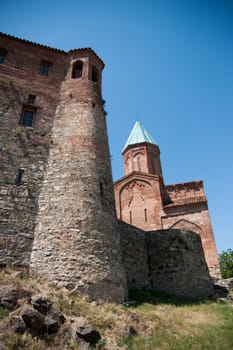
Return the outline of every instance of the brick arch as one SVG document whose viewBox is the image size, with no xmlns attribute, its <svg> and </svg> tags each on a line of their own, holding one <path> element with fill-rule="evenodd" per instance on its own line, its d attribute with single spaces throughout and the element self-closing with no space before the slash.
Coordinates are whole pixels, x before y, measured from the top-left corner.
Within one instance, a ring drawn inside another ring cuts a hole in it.
<svg viewBox="0 0 233 350">
<path fill-rule="evenodd" d="M 119 194 L 121 197 L 121 195 L 125 188 L 129 186 L 131 184 L 138 182 L 145 183 L 145 184 L 150 186 L 151 187 L 152 187 L 150 182 L 148 181 L 137 178 L 133 178 L 135 179 L 129 181 L 125 184 L 124 184 L 120 190 Z"/>
<path fill-rule="evenodd" d="M 128 174 L 131 170 L 132 172 L 130 161 L 131 158 L 129 156 L 125 159 L 124 163 L 125 169 L 125 173 Z"/>
<path fill-rule="evenodd" d="M 186 230 L 193 231 L 201 235 L 203 231 L 201 227 L 198 225 L 190 221 L 184 219 L 180 219 L 169 227 L 169 229 L 181 229 Z"/>
<path fill-rule="evenodd" d="M 141 149 L 140 151 L 138 151 L 132 155 L 134 156 L 132 157 L 137 157 L 139 155 L 144 155 L 144 153 Z"/>
<path fill-rule="evenodd" d="M 146 223 L 147 224 L 153 215 L 154 211 L 153 208 L 153 204 L 154 198 L 148 198 L 148 194 L 153 194 L 151 182 L 143 180 L 139 178 L 135 178 L 126 183 L 121 189 L 119 193 L 119 200 L 120 214 L 121 220 L 129 223 L 142 229 Z"/>
</svg>

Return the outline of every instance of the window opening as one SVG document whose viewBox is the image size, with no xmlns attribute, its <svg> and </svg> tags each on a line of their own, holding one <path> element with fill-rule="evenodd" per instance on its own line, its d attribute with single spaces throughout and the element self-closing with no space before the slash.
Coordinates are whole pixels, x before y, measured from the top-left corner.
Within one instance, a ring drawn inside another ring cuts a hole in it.
<svg viewBox="0 0 233 350">
<path fill-rule="evenodd" d="M 132 224 L 132 212 L 130 210 L 129 214 L 130 218 L 130 224 Z"/>
<path fill-rule="evenodd" d="M 24 170 L 22 169 L 18 169 L 18 172 L 16 182 L 17 185 L 22 185 L 22 181 L 24 173 Z"/>
<path fill-rule="evenodd" d="M 145 208 L 144 210 L 144 214 L 145 222 L 147 222 L 147 209 Z"/>
<path fill-rule="evenodd" d="M 155 162 L 156 162 L 154 158 L 152 160 L 152 173 L 155 174 L 156 173 L 155 168 L 156 170 L 156 166 Z"/>
<path fill-rule="evenodd" d="M 51 72 L 51 68 L 52 64 L 49 62 L 42 61 L 40 67 L 40 74 L 42 75 L 49 76 L 49 75 Z"/>
<path fill-rule="evenodd" d="M 25 126 L 33 127 L 34 123 L 35 115 L 35 110 L 34 110 L 23 108 L 22 116 L 21 117 L 20 121 L 20 125 Z"/>
<path fill-rule="evenodd" d="M 3 49 L 0 49 L 0 64 L 3 64 L 7 55 L 7 51 Z"/>
<path fill-rule="evenodd" d="M 81 78 L 82 76 L 83 66 L 83 62 L 81 61 L 76 61 L 73 65 L 72 74 L 72 78 L 77 79 L 77 78 Z"/>
<path fill-rule="evenodd" d="M 29 94 L 28 97 L 27 103 L 30 104 L 34 104 L 36 99 L 36 96 L 34 95 Z"/>
<path fill-rule="evenodd" d="M 141 171 L 140 162 L 140 157 L 137 157 L 137 163 L 138 171 Z"/>
<path fill-rule="evenodd" d="M 98 82 L 98 71 L 93 65 L 92 68 L 92 73 L 91 80 L 94 82 Z"/>
<path fill-rule="evenodd" d="M 103 192 L 103 183 L 100 183 L 100 194 L 102 197 L 104 193 Z"/>
</svg>

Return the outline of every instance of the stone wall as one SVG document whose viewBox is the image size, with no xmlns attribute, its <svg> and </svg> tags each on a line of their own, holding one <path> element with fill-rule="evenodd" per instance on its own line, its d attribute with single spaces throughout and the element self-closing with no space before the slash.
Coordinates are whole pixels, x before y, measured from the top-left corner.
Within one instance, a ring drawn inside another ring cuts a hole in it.
<svg viewBox="0 0 233 350">
<path fill-rule="evenodd" d="M 201 238 L 202 246 L 204 251 L 205 257 L 211 276 L 215 278 L 219 278 L 221 277 L 218 258 L 216 246 L 212 227 L 208 209 L 206 201 L 203 202 L 190 204 L 184 204 L 181 206 L 169 206 L 164 210 L 165 214 L 162 218 L 163 229 L 173 229 L 188 230 L 193 231 L 199 234 Z"/>
<path fill-rule="evenodd" d="M 150 232 L 148 238 L 148 246 L 149 264 L 151 287 L 155 289 L 175 294 L 199 299 L 208 297 L 213 295 L 213 285 L 208 270 L 202 248 L 201 240 L 199 235 L 193 232 L 177 230 L 162 230 L 160 231 Z"/>
<path fill-rule="evenodd" d="M 145 232 L 135 227 L 125 223 L 118 220 L 121 240 L 121 248 L 124 266 L 125 266 L 127 282 L 128 288 L 137 288 L 142 289 L 149 286 L 149 282 L 148 275 L 149 277 L 148 262 L 148 257 L 147 250 L 146 237 Z"/>
<path fill-rule="evenodd" d="M 49 152 L 50 140 L 54 114 L 59 98 L 61 82 L 64 78 L 67 58 L 64 52 L 30 44 L 0 34 L 0 46 L 8 51 L 4 64 L 0 64 L 0 148 L 1 166 L 0 189 L 0 261 L 28 266 L 31 252 L 34 233 L 35 221 L 38 209 L 37 201 L 44 175 L 45 166 Z M 25 127 L 20 125 L 23 106 L 32 107 L 36 110 L 34 127 Z M 52 71 L 50 76 L 39 75 L 40 66 L 42 59 L 52 62 Z M 20 168 L 24 171 L 21 184 L 17 184 L 17 177 Z M 35 95 L 35 100 L 33 106 L 28 105 L 28 95 Z"/>
<path fill-rule="evenodd" d="M 162 230 L 149 232 L 145 232 L 125 223 L 119 222 L 121 237 L 121 244 L 127 279 L 128 288 L 137 288 L 142 289 L 147 288 L 165 292 L 181 296 L 198 299 L 207 298 L 213 294 L 213 285 L 204 256 L 201 243 L 200 236 L 193 232 L 177 230 Z"/>
</svg>

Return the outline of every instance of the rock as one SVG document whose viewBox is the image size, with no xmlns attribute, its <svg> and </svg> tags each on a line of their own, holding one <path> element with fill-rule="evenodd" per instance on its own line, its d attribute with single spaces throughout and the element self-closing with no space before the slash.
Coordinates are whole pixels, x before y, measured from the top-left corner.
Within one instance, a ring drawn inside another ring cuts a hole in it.
<svg viewBox="0 0 233 350">
<path fill-rule="evenodd" d="M 57 332 L 62 324 L 64 323 L 65 319 L 64 315 L 56 308 L 48 298 L 40 296 L 34 296 L 32 299 L 32 306 L 27 305 L 23 309 L 21 313 L 23 320 L 32 333 L 37 334 L 45 334 L 43 333 L 53 334 Z"/>
<path fill-rule="evenodd" d="M 45 321 L 45 317 L 37 310 L 28 305 L 24 307 L 21 312 L 21 315 L 24 321 L 28 328 L 37 333 L 42 333 L 46 332 Z"/>
<path fill-rule="evenodd" d="M 12 330 L 16 332 L 16 333 L 23 334 L 25 333 L 26 329 L 27 328 L 25 323 L 21 316 L 14 316 L 10 321 L 10 323 L 9 323 Z"/>
<path fill-rule="evenodd" d="M 23 291 L 16 288 L 12 285 L 8 285 L 0 287 L 0 306 L 2 306 L 10 310 L 13 310 L 17 308 L 18 304 L 17 305 L 17 301 L 21 296 L 22 298 Z"/>
<path fill-rule="evenodd" d="M 83 340 L 88 343 L 92 346 L 95 347 L 97 343 L 101 338 L 101 336 L 99 332 L 91 326 L 88 324 L 87 324 L 85 319 L 81 317 L 80 317 L 77 323 L 76 338 L 76 339 L 79 344 L 80 340 Z"/>
<path fill-rule="evenodd" d="M 84 340 L 93 346 L 95 346 L 97 343 L 101 338 L 100 334 L 97 330 L 93 329 L 91 330 L 86 330 L 81 333 L 77 331 L 76 333 L 77 337 Z"/>
<path fill-rule="evenodd" d="M 136 336 L 138 334 L 136 330 L 131 326 L 126 326 L 125 329 L 126 333 L 131 336 Z"/>
<path fill-rule="evenodd" d="M 228 296 L 229 292 L 226 287 L 216 284 L 214 286 L 214 294 L 216 297 L 225 298 Z"/>
<path fill-rule="evenodd" d="M 55 320 L 59 322 L 60 326 L 61 325 L 65 322 L 66 318 L 65 317 L 58 308 L 54 305 L 52 305 L 49 311 L 49 315 Z"/>
<path fill-rule="evenodd" d="M 233 278 L 230 278 L 226 279 L 218 280 L 216 283 L 216 285 L 227 288 L 229 290 L 233 291 Z"/>
<path fill-rule="evenodd" d="M 9 350 L 9 348 L 4 345 L 5 344 L 0 343 L 0 350 Z"/>
<path fill-rule="evenodd" d="M 46 297 L 42 295 L 36 295 L 32 297 L 31 304 L 33 305 L 34 309 L 38 310 L 41 313 L 45 315 L 48 313 L 52 305 L 52 302 Z"/>
<path fill-rule="evenodd" d="M 47 333 L 50 334 L 54 334 L 59 330 L 60 326 L 60 325 L 59 321 L 54 319 L 52 316 L 49 315 L 45 317 L 45 322 L 44 322 L 46 329 Z"/>
</svg>

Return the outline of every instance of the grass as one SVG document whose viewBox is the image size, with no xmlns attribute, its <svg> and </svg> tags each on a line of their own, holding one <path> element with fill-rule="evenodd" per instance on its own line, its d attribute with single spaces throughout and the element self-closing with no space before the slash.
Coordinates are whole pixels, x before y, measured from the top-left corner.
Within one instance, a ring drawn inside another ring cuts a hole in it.
<svg viewBox="0 0 233 350">
<path fill-rule="evenodd" d="M 9 310 L 1 306 L 0 307 L 0 319 L 3 318 L 9 314 Z"/>
<path fill-rule="evenodd" d="M 226 350 L 233 349 L 233 309 L 230 305 L 216 301 L 197 302 L 178 298 L 172 296 L 154 292 L 147 292 L 143 295 L 140 291 L 132 291 L 138 305 L 135 309 L 138 314 L 147 318 L 148 324 L 154 321 L 154 328 L 151 333 L 144 340 L 142 336 L 132 337 L 128 337 L 120 340 L 120 344 L 126 343 L 128 349 L 139 350 L 154 350 L 158 349 L 167 350 Z"/>
<path fill-rule="evenodd" d="M 99 305 L 94 302 L 90 304 L 65 290 L 56 290 L 45 283 L 32 278 L 23 277 L 15 271 L 7 270 L 0 272 L 0 285 L 13 284 L 19 288 L 27 289 L 33 294 L 42 292 L 51 297 L 57 304 L 68 320 L 72 320 L 74 325 L 77 317 L 83 317 L 100 332 L 102 339 L 96 347 L 97 350 L 124 350 L 226 350 L 233 349 L 233 306 L 221 300 L 209 300 L 202 302 L 176 297 L 162 293 L 151 291 L 142 292 L 134 290 L 130 292 L 130 300 L 135 300 L 135 306 L 127 307 L 122 305 L 110 304 Z M 78 344 L 66 333 L 60 333 L 40 339 L 31 337 L 30 334 L 18 335 L 6 327 L 4 331 L 0 330 L 3 335 L 3 342 L 8 346 L 9 350 L 31 349 L 38 350 L 50 350 L 79 349 Z M 0 308 L 0 327 L 7 324 L 12 314 L 4 308 Z"/>
</svg>

